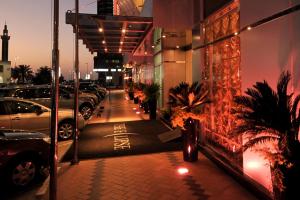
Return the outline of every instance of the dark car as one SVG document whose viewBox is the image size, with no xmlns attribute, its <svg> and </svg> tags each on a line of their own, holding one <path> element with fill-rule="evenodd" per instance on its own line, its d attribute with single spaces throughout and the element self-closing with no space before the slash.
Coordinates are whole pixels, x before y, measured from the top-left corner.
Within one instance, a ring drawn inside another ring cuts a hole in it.
<svg viewBox="0 0 300 200">
<path fill-rule="evenodd" d="M 15 187 L 21 188 L 29 185 L 35 180 L 48 174 L 50 138 L 46 135 L 42 133 L 34 132 L 11 130 L 0 130 L 0 182 L 3 184 Z"/>
</svg>

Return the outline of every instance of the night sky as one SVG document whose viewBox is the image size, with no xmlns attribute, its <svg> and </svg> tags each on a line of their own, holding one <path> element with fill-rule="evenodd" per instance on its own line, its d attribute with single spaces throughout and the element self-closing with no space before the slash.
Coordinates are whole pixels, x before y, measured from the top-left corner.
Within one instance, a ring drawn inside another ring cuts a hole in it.
<svg viewBox="0 0 300 200">
<path fill-rule="evenodd" d="M 54 0 L 2 0 L 0 7 L 0 27 L 1 35 L 6 20 L 11 38 L 9 44 L 9 59 L 12 63 L 12 66 L 23 64 L 30 65 L 35 70 L 41 66 L 51 66 L 51 54 L 52 44 L 51 40 L 52 36 L 52 17 L 51 8 Z M 65 25 L 65 11 L 74 9 L 74 4 L 75 0 L 60 0 L 60 36 L 59 40 L 60 48 L 60 63 L 63 75 L 68 80 L 71 76 L 71 70 L 73 69 L 74 35 L 72 32 L 72 25 Z M 93 57 L 82 44 L 82 41 L 79 42 L 80 54 L 81 77 L 84 77 L 87 69 L 87 64 L 88 62 L 90 72 L 92 69 L 93 61 Z M 96 4 L 95 0 L 80 0 L 80 13 L 96 13 Z"/>
</svg>

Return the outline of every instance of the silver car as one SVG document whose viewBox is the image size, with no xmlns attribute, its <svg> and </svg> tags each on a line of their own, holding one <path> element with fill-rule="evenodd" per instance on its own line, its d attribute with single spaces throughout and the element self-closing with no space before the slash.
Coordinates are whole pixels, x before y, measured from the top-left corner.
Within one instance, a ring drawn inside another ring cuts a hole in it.
<svg viewBox="0 0 300 200">
<path fill-rule="evenodd" d="M 51 111 L 49 108 L 38 103 L 26 100 L 13 98 L 0 98 L 0 129 L 20 129 L 25 130 L 42 132 L 43 133 L 50 134 L 50 117 Z M 58 139 L 62 140 L 66 140 L 71 138 L 73 134 L 74 122 L 73 114 L 73 110 L 69 109 L 59 109 L 58 114 Z M 81 114 L 79 114 L 78 119 L 78 128 L 83 129 L 85 125 L 85 121 Z"/>
</svg>

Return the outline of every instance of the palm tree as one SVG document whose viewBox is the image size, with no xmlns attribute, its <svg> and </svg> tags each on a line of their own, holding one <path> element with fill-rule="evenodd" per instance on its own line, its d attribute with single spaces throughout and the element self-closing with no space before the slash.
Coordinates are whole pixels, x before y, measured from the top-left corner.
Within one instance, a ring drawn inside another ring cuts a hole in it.
<svg viewBox="0 0 300 200">
<path fill-rule="evenodd" d="M 172 123 L 174 127 L 178 126 L 182 128 L 184 128 L 185 121 L 189 118 L 195 119 L 196 120 L 200 119 L 198 120 L 204 119 L 199 115 L 200 111 L 201 110 L 197 109 L 205 104 L 210 103 L 210 100 L 208 98 L 208 90 L 204 88 L 203 84 L 199 84 L 198 82 L 194 82 L 191 86 L 187 83 L 182 82 L 177 86 L 169 90 L 169 104 L 174 109 L 172 109 L 174 113 L 172 116 Z"/>
<path fill-rule="evenodd" d="M 47 66 L 43 66 L 45 67 L 40 67 L 38 70 L 38 71 L 35 76 L 34 79 L 33 78 L 35 84 L 50 84 L 52 79 L 51 73 L 51 69 Z"/>
<path fill-rule="evenodd" d="M 158 95 L 159 97 L 159 92 L 160 88 L 159 84 L 155 83 L 151 83 L 151 84 L 144 85 L 143 92 L 145 96 L 145 101 L 148 102 L 149 109 L 150 115 L 150 119 L 156 119 L 157 101 Z"/>
<path fill-rule="evenodd" d="M 32 79 L 33 75 L 33 72 L 30 66 L 31 65 L 20 65 L 16 67 L 11 71 L 13 72 L 13 76 L 16 78 L 18 78 L 18 83 L 23 83 L 23 84 L 27 82 Z"/>
<path fill-rule="evenodd" d="M 169 90 L 169 104 L 172 110 L 172 114 L 171 121 L 174 127 L 180 126 L 182 130 L 183 140 L 183 157 L 185 161 L 193 162 L 198 160 L 198 136 L 196 128 L 196 121 L 202 121 L 204 118 L 199 108 L 204 105 L 211 102 L 208 98 L 208 90 L 204 88 L 203 84 L 199 84 L 198 82 L 194 82 L 191 86 L 187 83 L 181 83 L 177 86 Z"/>
<path fill-rule="evenodd" d="M 264 154 L 271 164 L 272 172 L 273 172 L 274 192 L 275 196 L 280 199 L 294 199 L 297 195 L 297 183 L 300 179 L 300 144 L 298 138 L 300 119 L 300 111 L 299 107 L 300 95 L 296 96 L 287 93 L 288 84 L 291 78 L 290 72 L 283 72 L 280 76 L 277 85 L 277 91 L 275 91 L 270 87 L 266 81 L 256 83 L 252 88 L 248 88 L 245 96 L 237 96 L 234 100 L 237 105 L 233 110 L 233 113 L 237 118 L 240 123 L 233 132 L 233 136 L 243 136 L 247 137 L 247 141 L 243 144 L 243 151 L 252 148 L 257 149 Z M 265 144 L 270 142 L 275 144 L 276 152 L 267 148 L 261 149 L 259 144 Z"/>
</svg>

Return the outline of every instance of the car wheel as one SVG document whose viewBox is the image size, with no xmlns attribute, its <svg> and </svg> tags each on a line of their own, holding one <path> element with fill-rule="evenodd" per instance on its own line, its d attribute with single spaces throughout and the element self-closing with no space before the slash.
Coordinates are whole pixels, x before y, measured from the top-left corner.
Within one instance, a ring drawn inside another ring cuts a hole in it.
<svg viewBox="0 0 300 200">
<path fill-rule="evenodd" d="M 89 105 L 83 105 L 82 107 L 81 105 L 80 112 L 81 114 L 85 120 L 89 119 L 92 115 L 93 111 L 93 108 Z"/>
<path fill-rule="evenodd" d="M 36 161 L 30 158 L 21 159 L 17 160 L 9 167 L 10 172 L 8 174 L 8 180 L 11 185 L 17 187 L 25 187 L 31 184 L 36 178 L 40 168 Z"/>
<path fill-rule="evenodd" d="M 73 123 L 70 121 L 65 121 L 61 122 L 58 128 L 58 138 L 61 140 L 66 140 L 71 138 L 73 134 L 73 128 L 74 130 Z"/>
</svg>

